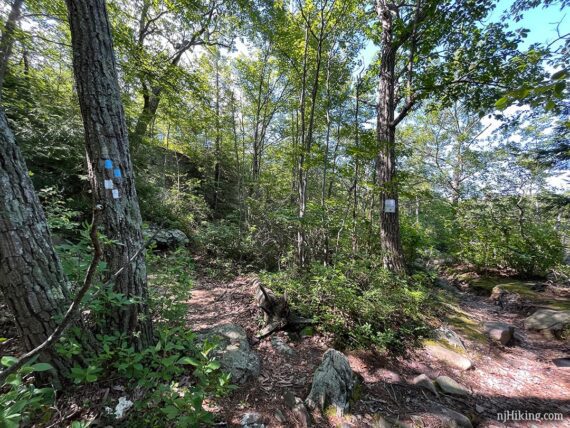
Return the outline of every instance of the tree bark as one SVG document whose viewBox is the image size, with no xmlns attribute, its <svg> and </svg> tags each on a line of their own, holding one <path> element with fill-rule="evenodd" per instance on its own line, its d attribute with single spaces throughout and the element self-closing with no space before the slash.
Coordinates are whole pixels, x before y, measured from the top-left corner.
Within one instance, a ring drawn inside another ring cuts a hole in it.
<svg viewBox="0 0 570 428">
<path fill-rule="evenodd" d="M 4 111 L 0 107 L 0 289 L 11 312 L 14 316 L 17 328 L 27 351 L 31 350 L 45 341 L 57 326 L 56 320 L 60 319 L 70 302 L 70 288 L 59 259 L 54 249 L 46 218 L 39 200 L 33 188 L 24 159 L 8 126 Z M 68 371 L 71 361 L 64 360 L 50 349 L 41 354 L 40 359 L 51 363 L 60 375 Z"/>
<path fill-rule="evenodd" d="M 0 43 L 0 100 L 1 96 L 4 79 L 8 64 L 8 60 L 10 56 L 13 44 L 13 36 L 16 24 L 20 17 L 23 0 L 14 0 L 7 20 L 4 29 Z"/>
<path fill-rule="evenodd" d="M 88 171 L 95 204 L 102 205 L 101 220 L 104 234 L 114 242 L 105 246 L 102 257 L 107 263 L 107 277 L 127 264 L 127 268 L 117 277 L 113 290 L 135 301 L 116 309 L 108 318 L 108 327 L 127 334 L 132 338 L 135 346 L 139 349 L 153 342 L 152 324 L 147 306 L 147 282 L 145 261 L 143 252 L 131 263 L 127 262 L 143 245 L 141 218 L 135 184 L 134 173 L 130 155 L 126 122 L 121 101 L 109 22 L 104 0 L 66 0 L 72 37 L 73 63 L 79 101 L 84 123 Z"/>
<path fill-rule="evenodd" d="M 377 0 L 377 12 L 382 26 L 381 47 L 381 61 L 379 81 L 379 98 L 377 120 L 377 141 L 379 149 L 376 166 L 377 178 L 380 191 L 380 199 L 381 247 L 384 267 L 396 273 L 401 273 L 405 272 L 404 256 L 401 244 L 399 222 L 399 210 L 397 186 L 395 179 L 395 133 L 394 116 L 395 104 L 394 93 L 396 81 L 395 74 L 396 51 L 393 41 L 393 16 L 388 4 L 383 0 Z M 395 212 L 386 212 L 385 203 L 389 199 L 395 200 Z"/>
<path fill-rule="evenodd" d="M 43 208 L 35 192 L 22 154 L 8 125 L 3 108 L 0 105 L 0 291 L 3 295 L 7 305 L 14 317 L 17 329 L 27 351 L 31 351 L 46 340 L 57 327 L 57 321 L 62 317 L 71 300 L 70 287 L 57 254 L 54 249 Z M 13 30 L 20 14 L 21 1 L 16 0 L 13 4 L 1 41 L 0 67 L 2 71 L 0 78 L 0 92 L 13 40 Z M 75 361 L 64 359 L 51 349 L 45 349 L 39 356 L 40 361 L 50 362 L 55 368 L 57 376 L 54 380 L 57 386 L 60 382 L 59 376 L 65 376 Z M 89 343 L 91 337 L 89 332 L 84 332 L 81 343 Z"/>
</svg>

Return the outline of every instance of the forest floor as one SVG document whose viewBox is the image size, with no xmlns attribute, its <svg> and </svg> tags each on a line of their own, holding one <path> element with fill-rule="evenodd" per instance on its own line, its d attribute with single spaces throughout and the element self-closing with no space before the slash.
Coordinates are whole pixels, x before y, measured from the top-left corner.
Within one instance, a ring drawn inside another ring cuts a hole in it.
<svg viewBox="0 0 570 428">
<path fill-rule="evenodd" d="M 452 329 L 461 339 L 465 350 L 456 350 L 473 362 L 473 368 L 466 370 L 456 369 L 434 358 L 423 348 L 412 350 L 404 356 L 396 357 L 369 351 L 345 351 L 352 368 L 363 380 L 360 397 L 343 417 L 312 414 L 315 427 L 356 427 L 379 426 L 377 415 L 412 426 L 427 427 L 446 426 L 444 414 L 451 410 L 467 416 L 477 427 L 530 427 L 535 426 L 570 427 L 570 343 L 524 331 L 523 322 L 529 308 L 503 309 L 486 297 L 471 292 L 450 292 L 445 311 L 448 315 L 441 326 Z M 323 354 L 331 345 L 332 339 L 318 335 L 306 337 L 280 332 L 274 334 L 295 350 L 294 356 L 285 355 L 274 347 L 270 337 L 259 341 L 254 337 L 260 328 L 260 314 L 254 300 L 255 291 L 249 277 L 239 276 L 230 281 L 220 281 L 199 275 L 188 306 L 187 323 L 196 331 L 224 324 L 238 324 L 246 330 L 252 349 L 259 355 L 261 362 L 261 375 L 245 383 L 226 398 L 218 400 L 212 408 L 228 426 L 239 426 L 244 415 L 253 412 L 261 415 L 267 427 L 287 427 L 302 426 L 285 404 L 284 395 L 289 392 L 303 399 L 309 394 L 313 373 L 321 362 Z M 451 377 L 469 390 L 470 394 L 459 397 L 434 393 L 413 384 L 412 379 L 423 373 L 433 379 L 443 375 Z M 505 322 L 515 327 L 514 339 L 508 347 L 489 341 L 483 331 L 483 324 L 490 321 Z M 564 421 L 538 421 L 499 422 L 497 414 L 508 411 L 518 411 L 530 413 L 563 413 Z"/>
<path fill-rule="evenodd" d="M 457 333 L 462 345 L 458 349 L 439 341 L 436 346 L 445 346 L 473 362 L 473 368 L 466 370 L 457 369 L 437 359 L 423 346 L 410 350 L 401 357 L 373 351 L 355 351 L 340 349 L 347 355 L 352 369 L 363 379 L 358 396 L 345 416 L 311 414 L 314 427 L 385 427 L 378 422 L 378 416 L 413 427 L 449 427 L 450 410 L 468 417 L 475 427 L 570 427 L 570 341 L 562 341 L 524 330 L 524 318 L 540 307 L 570 309 L 570 301 L 550 294 L 548 290 L 531 291 L 537 283 L 512 280 L 483 280 L 462 291 L 448 285 L 440 302 L 442 316 L 440 328 Z M 303 426 L 286 404 L 285 395 L 289 394 L 304 399 L 309 395 L 313 375 L 328 348 L 333 347 L 333 338 L 318 334 L 307 336 L 281 331 L 261 340 L 255 338 L 261 326 L 261 315 L 254 298 L 255 290 L 250 276 L 238 276 L 229 280 L 213 279 L 206 270 L 198 267 L 186 318 L 187 327 L 195 331 L 202 331 L 226 324 L 237 324 L 246 331 L 251 348 L 259 357 L 261 368 L 259 376 L 250 379 L 227 396 L 208 402 L 208 408 L 217 415 L 218 426 L 240 427 L 244 414 L 259 413 L 266 427 L 299 427 Z M 67 426 L 61 422 L 77 418 L 92 419 L 102 412 L 103 404 L 90 408 L 81 404 L 87 396 L 93 404 L 108 402 L 109 387 L 85 386 L 62 396 L 58 403 L 58 422 L 49 426 Z M 432 379 L 447 375 L 470 391 L 463 396 L 436 394 L 414 384 L 412 380 L 422 373 Z M 506 347 L 489 340 L 484 332 L 484 322 L 501 321 L 515 327 L 514 340 Z M 564 421 L 511 421 L 504 424 L 498 420 L 498 415 L 508 411 L 526 413 L 562 413 Z M 497 283 L 524 296 L 523 302 L 513 306 L 497 306 L 488 295 Z M 0 317 L 0 333 L 13 338 L 0 345 L 3 354 L 18 355 L 22 350 L 13 325 Z M 274 343 L 277 337 L 295 351 L 290 355 L 283 353 Z M 427 347 L 435 343 L 429 340 Z"/>
</svg>

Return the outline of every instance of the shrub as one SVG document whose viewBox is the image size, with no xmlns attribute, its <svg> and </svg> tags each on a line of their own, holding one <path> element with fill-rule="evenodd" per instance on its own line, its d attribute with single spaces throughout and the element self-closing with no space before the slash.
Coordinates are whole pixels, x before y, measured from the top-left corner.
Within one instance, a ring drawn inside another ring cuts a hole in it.
<svg viewBox="0 0 570 428">
<path fill-rule="evenodd" d="M 28 379 L 32 374 L 53 369 L 51 365 L 44 363 L 35 363 L 32 361 L 25 365 L 15 373 L 8 376 L 4 382 L 0 387 L 0 427 L 5 428 L 15 428 L 28 424 L 39 417 L 50 415 L 49 408 L 54 399 L 54 390 L 51 388 L 37 388 Z M 9 367 L 17 361 L 14 357 L 3 356 L 0 361 L 0 366 Z"/>
<path fill-rule="evenodd" d="M 282 293 L 286 292 L 294 308 L 306 316 L 312 317 L 320 330 L 334 334 L 337 341 L 355 347 L 363 347 L 374 345 L 382 349 L 401 350 L 410 342 L 423 336 L 427 331 L 424 321 L 429 309 L 428 293 L 425 284 L 429 279 L 417 277 L 406 279 L 395 276 L 382 268 L 379 261 L 356 262 L 352 261 L 332 266 L 312 265 L 308 273 L 300 275 L 295 275 L 285 272 L 274 274 L 266 274 L 263 278 L 271 288 Z"/>
</svg>

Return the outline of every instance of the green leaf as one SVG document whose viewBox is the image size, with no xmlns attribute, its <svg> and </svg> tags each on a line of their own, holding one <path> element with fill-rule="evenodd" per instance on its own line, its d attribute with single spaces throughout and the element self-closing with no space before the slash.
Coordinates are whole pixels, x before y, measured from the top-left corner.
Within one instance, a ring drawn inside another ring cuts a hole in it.
<svg viewBox="0 0 570 428">
<path fill-rule="evenodd" d="M 499 109 L 505 109 L 509 100 L 508 97 L 503 97 L 496 101 L 495 106 L 495 107 Z"/>
<path fill-rule="evenodd" d="M 160 410 L 167 416 L 168 419 L 173 419 L 178 416 L 179 412 L 180 413 L 178 409 L 175 407 L 171 405 L 169 406 L 167 406 Z"/>
<path fill-rule="evenodd" d="M 0 364 L 6 367 L 10 367 L 18 361 L 18 359 L 14 357 L 10 356 L 3 356 L 0 361 Z"/>
<path fill-rule="evenodd" d="M 213 371 L 219 369 L 220 367 L 221 366 L 219 361 L 212 361 L 205 367 Z"/>
<path fill-rule="evenodd" d="M 42 372 L 50 370 L 54 369 L 53 368 L 53 366 L 47 363 L 37 363 L 31 366 L 34 371 L 38 372 Z"/>
<path fill-rule="evenodd" d="M 183 364 L 184 365 L 188 364 L 192 365 L 196 367 L 200 365 L 200 362 L 197 360 L 191 357 L 182 357 L 178 362 L 179 364 Z"/>
<path fill-rule="evenodd" d="M 554 73 L 551 77 L 552 80 L 559 80 L 564 79 L 567 75 L 567 70 L 561 70 L 559 71 Z"/>
</svg>

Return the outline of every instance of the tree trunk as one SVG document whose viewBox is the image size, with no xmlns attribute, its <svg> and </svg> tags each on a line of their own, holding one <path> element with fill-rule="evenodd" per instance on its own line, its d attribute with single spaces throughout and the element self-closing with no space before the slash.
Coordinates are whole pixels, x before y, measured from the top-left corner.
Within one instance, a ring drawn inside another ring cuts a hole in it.
<svg viewBox="0 0 570 428">
<path fill-rule="evenodd" d="M 132 136 L 133 149 L 138 150 L 143 142 L 147 133 L 148 128 L 156 115 L 158 108 L 162 91 L 160 88 L 151 88 L 147 90 L 144 90 L 143 101 L 143 108 L 137 120 Z"/>
<path fill-rule="evenodd" d="M 57 254 L 54 249 L 46 218 L 40 202 L 35 192 L 22 154 L 8 125 L 4 111 L 0 105 L 0 290 L 15 320 L 17 329 L 27 351 L 34 349 L 48 338 L 57 326 L 57 320 L 62 318 L 71 301 L 70 287 Z M 16 0 L 13 4 L 0 44 L 0 94 L 13 40 L 13 31 L 20 12 L 22 1 Z M 55 368 L 58 376 L 64 376 L 76 361 L 63 359 L 51 349 L 47 349 L 40 354 L 40 361 L 49 361 Z M 91 335 L 85 331 L 81 339 L 88 343 Z M 56 378 L 56 385 L 60 381 Z"/>
<path fill-rule="evenodd" d="M 8 66 L 8 62 L 13 44 L 13 36 L 16 24 L 20 17 L 23 0 L 14 0 L 5 26 L 0 44 L 0 98 L 5 75 Z"/>
<path fill-rule="evenodd" d="M 56 321 L 62 317 L 70 302 L 70 289 L 62 267 L 54 248 L 43 210 L 32 185 L 24 159 L 8 126 L 3 109 L 0 108 L 0 289 L 11 312 L 14 316 L 17 328 L 27 351 L 31 350 L 45 341 L 56 328 Z M 69 367 L 70 361 L 65 361 L 54 352 L 47 351 L 41 356 L 41 360 L 50 362 L 60 374 L 65 374 Z"/>
<path fill-rule="evenodd" d="M 395 81 L 395 69 L 396 51 L 393 45 L 393 19 L 392 14 L 384 0 L 378 0 L 377 11 L 382 27 L 381 50 L 381 63 L 379 81 L 379 99 L 377 119 L 377 141 L 379 148 L 376 168 L 378 184 L 380 188 L 380 200 L 381 244 L 384 267 L 396 273 L 405 273 L 404 257 L 400 239 L 399 218 L 399 209 L 397 187 L 395 180 L 395 132 L 394 117 L 395 103 L 394 99 Z M 386 200 L 393 200 L 395 204 L 395 212 L 386 212 Z"/>
<path fill-rule="evenodd" d="M 114 291 L 136 301 L 118 308 L 108 318 L 108 327 L 130 335 L 139 349 L 153 342 L 152 325 L 147 305 L 147 284 L 145 260 L 143 251 L 132 263 L 127 263 L 144 244 L 141 226 L 141 218 L 135 186 L 134 173 L 131 161 L 126 123 L 121 102 L 109 23 L 104 0 L 65 0 L 68 6 L 73 48 L 73 63 L 78 95 L 84 124 L 88 171 L 95 204 L 102 206 L 101 221 L 105 236 L 115 242 L 105 246 L 103 257 L 107 264 L 107 275 L 114 273 L 125 265 L 129 266 L 118 276 L 114 284 Z"/>
</svg>

